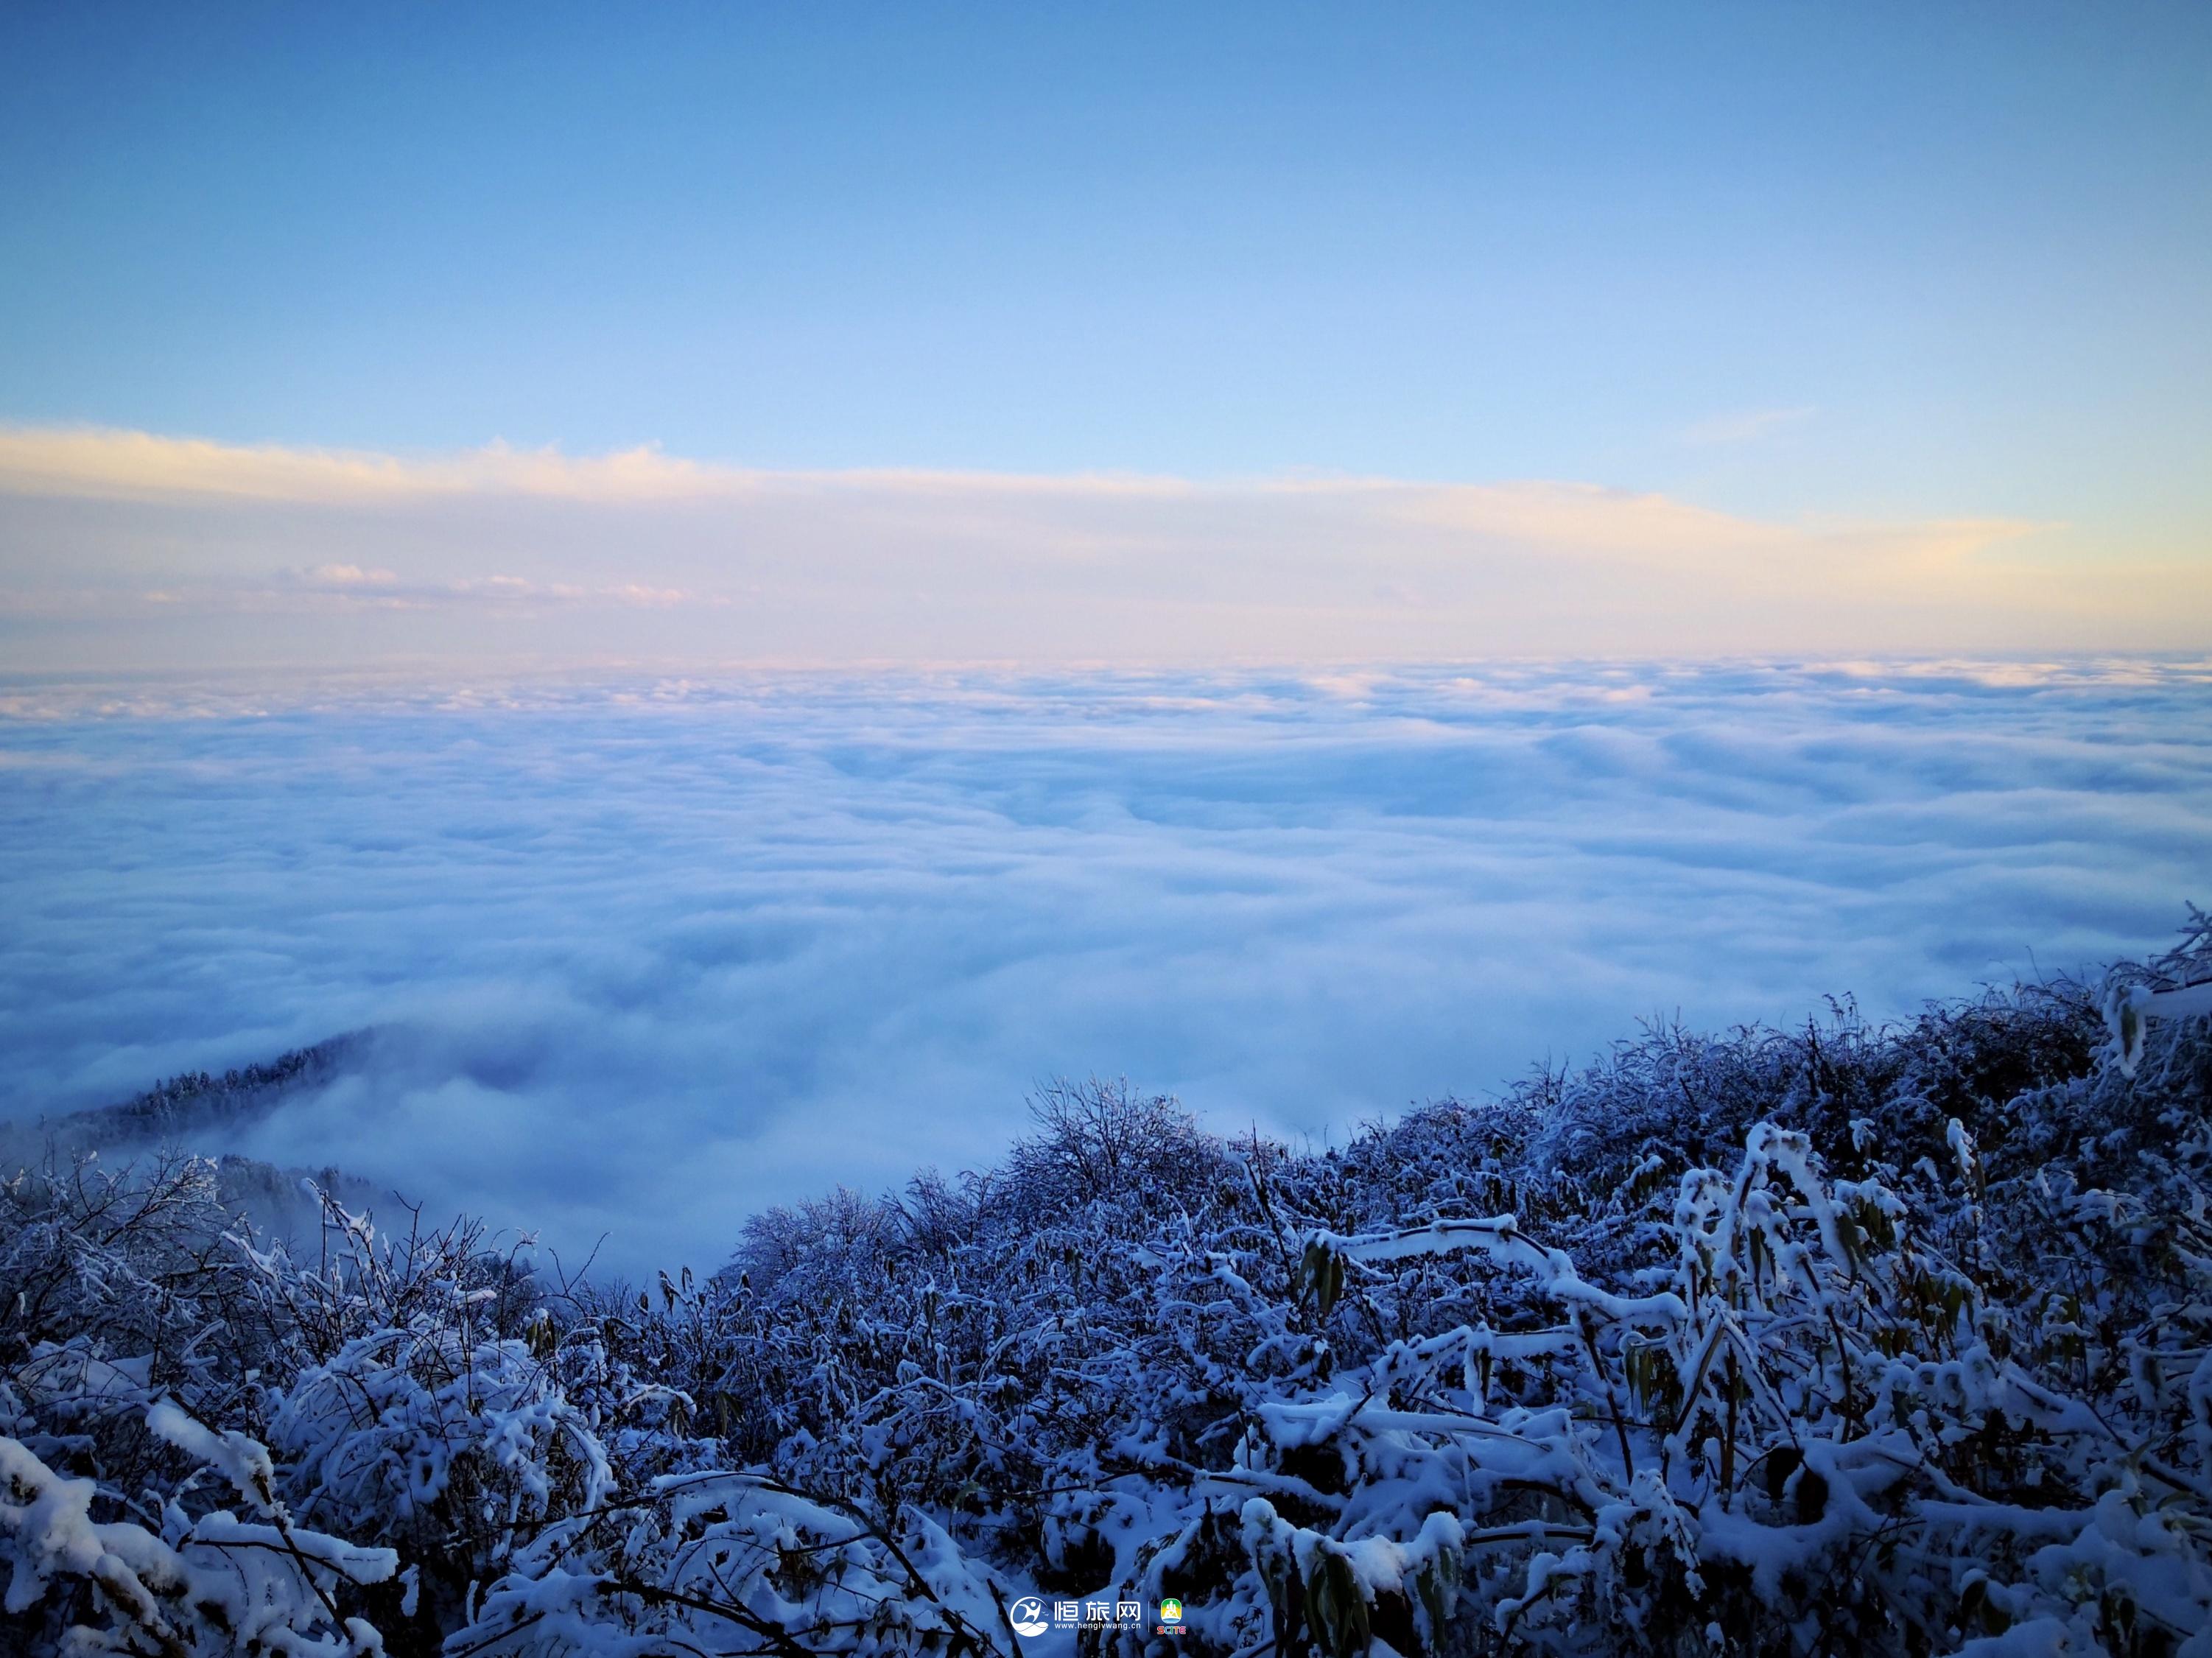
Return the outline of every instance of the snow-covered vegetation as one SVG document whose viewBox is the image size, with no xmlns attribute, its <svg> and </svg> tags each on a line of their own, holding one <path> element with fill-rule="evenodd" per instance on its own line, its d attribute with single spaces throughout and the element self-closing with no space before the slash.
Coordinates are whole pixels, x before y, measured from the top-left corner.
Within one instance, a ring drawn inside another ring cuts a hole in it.
<svg viewBox="0 0 2212 1658">
<path fill-rule="evenodd" d="M 1006 1164 L 873 1198 L 843 1191 L 754 1217 L 721 1272 L 637 1285 L 549 1281 L 477 1228 L 374 1227 L 334 1200 L 307 1246 L 257 1236 L 224 1200 L 213 1164 L 180 1153 L 116 1172 L 92 1162 L 25 1170 L 0 1194 L 0 1542 L 11 1569 L 0 1637 L 25 1649 L 131 1654 L 1019 1654 L 1015 1598 L 1181 1599 L 1191 1654 L 2212 1651 L 2212 1028 L 2194 985 L 2212 977 L 2212 920 L 2196 914 L 2179 950 L 2100 983 L 2021 986 L 1874 1029 L 1845 1005 L 1802 1031 L 1649 1029 L 1584 1068 L 1544 1071 L 1494 1102 L 1431 1105 L 1324 1152 L 1206 1134 L 1173 1102 L 1102 1084 L 1050 1089 Z M 1147 1625 L 1033 1638 L 1025 1649 L 1134 1653 L 1162 1642 Z"/>
</svg>

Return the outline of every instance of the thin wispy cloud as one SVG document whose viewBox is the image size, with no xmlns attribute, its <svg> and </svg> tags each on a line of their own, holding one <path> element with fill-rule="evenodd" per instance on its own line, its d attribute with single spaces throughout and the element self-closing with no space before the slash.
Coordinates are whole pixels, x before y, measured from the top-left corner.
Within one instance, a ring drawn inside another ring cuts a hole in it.
<svg viewBox="0 0 2212 1658">
<path fill-rule="evenodd" d="M 518 449 L 499 442 L 454 455 L 409 457 L 370 452 L 269 445 L 236 445 L 112 428 L 18 428 L 0 431 L 0 489 L 23 494 L 178 501 L 210 497 L 334 507 L 471 495 L 629 504 L 726 499 L 773 490 L 1092 496 L 1159 496 L 1187 494 L 1193 487 L 1179 479 L 1103 474 L 1042 475 L 890 469 L 763 471 L 672 457 L 652 445 L 599 456 L 571 456 L 554 448 Z"/>
<path fill-rule="evenodd" d="M 0 432 L 0 620 L 39 666 L 444 659 L 650 657 L 672 661 L 1406 659 L 1496 653 L 2188 647 L 2212 632 L 2212 574 L 2200 562 L 2128 561 L 2052 540 L 2051 527 L 1993 513 L 1904 521 L 1755 518 L 1663 494 L 1571 480 L 1458 482 L 1302 473 L 1254 478 L 746 469 L 641 449 L 596 457 L 500 447 L 418 457 L 223 444 L 105 429 Z M 489 633 L 447 629 L 432 613 L 498 604 L 508 619 Z M 279 635 L 221 621 L 291 609 L 304 625 Z M 69 618 L 69 628 L 23 632 L 30 617 Z"/>
<path fill-rule="evenodd" d="M 548 584 L 516 575 L 495 574 L 478 579 L 444 581 L 407 580 L 390 570 L 340 563 L 282 572 L 278 584 L 268 588 L 242 585 L 227 594 L 234 605 L 261 610 L 284 609 L 289 599 L 311 600 L 322 608 L 356 606 L 374 610 L 407 610 L 434 605 L 526 607 L 574 605 L 658 609 L 722 602 L 714 597 L 632 582 L 593 587 L 566 583 Z M 178 603 L 178 595 L 163 594 L 161 602 Z M 227 595 L 210 594 L 210 601 Z"/>
</svg>

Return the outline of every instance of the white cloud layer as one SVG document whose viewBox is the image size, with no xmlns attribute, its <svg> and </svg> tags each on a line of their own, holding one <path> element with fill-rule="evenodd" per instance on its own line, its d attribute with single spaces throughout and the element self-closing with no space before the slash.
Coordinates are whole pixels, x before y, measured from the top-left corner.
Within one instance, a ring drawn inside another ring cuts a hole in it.
<svg viewBox="0 0 2212 1658">
<path fill-rule="evenodd" d="M 353 1027 L 387 1029 L 368 1068 L 288 1110 L 240 1149 L 386 1180 L 442 1212 L 467 1204 L 576 1250 L 605 1230 L 617 1265 L 716 1260 L 749 1209 L 842 1181 L 867 1188 L 994 1155 L 1020 1127 L 1024 1090 L 1051 1073 L 1115 1072 L 1181 1093 L 1215 1123 L 1324 1134 L 1423 1097 L 1486 1089 L 1545 1056 L 1581 1056 L 1644 1016 L 1680 1010 L 1695 1023 L 1802 1019 L 1830 992 L 1856 991 L 1872 1011 L 2157 945 L 2212 872 L 2212 664 L 2119 661 L 2053 666 L 1601 667 L 1255 673 L 759 675 L 700 681 L 477 680 L 435 693 L 384 684 L 15 681 L 0 699 L 0 1108 L 15 1118 L 128 1094 L 161 1073 L 240 1063 Z"/>
<path fill-rule="evenodd" d="M 596 458 L 496 448 L 433 458 L 228 446 L 129 431 L 0 429 L 0 646 L 18 665 L 46 669 L 438 661 L 1218 663 L 1225 660 L 1460 659 L 1476 655 L 2202 649 L 2212 637 L 2212 569 L 2203 559 L 2086 548 L 2063 529 L 1986 513 L 1884 522 L 1752 519 L 1661 495 L 1552 480 L 1447 483 L 1327 475 L 1200 482 L 1170 477 L 904 471 L 769 471 L 684 459 L 647 449 Z"/>
</svg>

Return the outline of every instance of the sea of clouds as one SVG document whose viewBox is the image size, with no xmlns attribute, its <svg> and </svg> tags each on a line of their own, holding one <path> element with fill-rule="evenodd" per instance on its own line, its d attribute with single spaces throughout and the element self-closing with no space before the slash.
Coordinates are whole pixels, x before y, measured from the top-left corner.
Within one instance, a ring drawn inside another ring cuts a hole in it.
<svg viewBox="0 0 2212 1658">
<path fill-rule="evenodd" d="M 347 1030 L 376 1029 L 361 1064 L 225 1147 L 295 1166 L 340 1165 L 447 1213 L 465 1206 L 616 1266 L 718 1262 L 747 1212 L 842 1183 L 869 1190 L 995 1157 L 1025 1124 L 1024 1096 L 1050 1076 L 1113 1075 L 1180 1096 L 1212 1125 L 1326 1139 L 1419 1100 L 1488 1090 L 1542 1060 L 1585 1056 L 1641 1019 L 1801 1022 L 1840 992 L 1885 1017 L 1936 998 L 2159 948 L 2212 886 L 2212 663 L 2120 660 L 2051 665 L 1578 665 L 1323 672 L 622 676 L 442 684 L 28 682 L 0 684 L 0 1111 L 15 1121 L 125 1096 L 173 1072 L 234 1066 Z"/>
</svg>

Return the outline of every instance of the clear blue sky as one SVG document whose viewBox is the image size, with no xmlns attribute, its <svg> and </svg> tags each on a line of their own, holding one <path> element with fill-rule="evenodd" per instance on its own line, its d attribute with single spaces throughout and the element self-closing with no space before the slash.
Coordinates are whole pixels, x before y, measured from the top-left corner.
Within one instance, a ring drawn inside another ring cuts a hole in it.
<svg viewBox="0 0 2212 1658">
<path fill-rule="evenodd" d="M 1739 7 L 39 6 L 9 8 L 1 55 L 0 419 L 403 450 L 507 440 L 592 450 L 656 440 L 677 452 L 769 465 L 1125 468 L 1211 476 L 1310 466 L 1447 478 L 1553 476 L 1685 489 L 1735 511 L 1974 508 L 2034 515 L 2193 504 L 2212 374 L 2212 7 L 1753 5 Z M 1762 442 L 1683 442 L 1702 423 L 1786 410 Z"/>
</svg>

